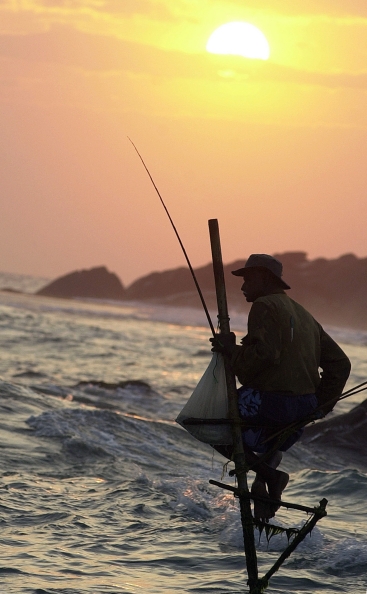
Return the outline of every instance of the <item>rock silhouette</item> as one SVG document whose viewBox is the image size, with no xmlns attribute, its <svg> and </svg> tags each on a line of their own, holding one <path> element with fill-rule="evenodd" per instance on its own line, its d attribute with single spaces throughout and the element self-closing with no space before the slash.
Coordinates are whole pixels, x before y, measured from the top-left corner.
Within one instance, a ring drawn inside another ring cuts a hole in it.
<svg viewBox="0 0 367 594">
<path fill-rule="evenodd" d="M 287 252 L 282 254 L 274 254 L 283 264 L 283 277 L 292 288 L 286 293 L 308 309 L 316 319 L 325 324 L 362 329 L 367 329 L 367 258 L 358 258 L 352 254 L 347 254 L 335 259 L 320 258 L 308 261 L 306 252 Z M 125 299 L 132 300 L 140 300 L 180 306 L 201 307 L 200 302 L 189 270 L 184 267 L 171 270 L 152 273 L 137 280 L 126 288 Z M 246 258 L 225 265 L 224 269 L 229 309 L 248 311 L 249 307 L 240 290 L 242 279 L 232 275 L 231 271 L 244 266 Z M 212 263 L 194 270 L 205 299 L 209 307 L 216 307 Z"/>
<path fill-rule="evenodd" d="M 108 271 L 106 267 L 102 266 L 86 270 L 76 271 L 58 278 L 41 289 L 35 294 L 46 296 L 66 298 L 72 298 L 77 297 L 120 300 L 124 298 L 125 290 L 120 280 L 117 275 Z"/>
<path fill-rule="evenodd" d="M 274 254 L 283 264 L 283 277 L 291 287 L 287 294 L 306 307 L 315 318 L 323 324 L 367 330 L 367 258 L 358 258 L 353 254 L 347 254 L 335 259 L 320 258 L 310 261 L 305 252 L 287 252 L 280 254 Z M 201 303 L 188 267 L 181 267 L 160 272 L 153 272 L 136 280 L 125 289 L 119 278 L 104 267 L 99 267 L 71 273 L 55 280 L 42 289 L 36 294 L 57 297 L 81 297 L 149 302 L 163 305 L 201 307 Z M 227 292 L 229 310 L 248 311 L 250 306 L 245 300 L 241 292 L 242 279 L 231 275 L 232 271 L 244 266 L 246 258 L 225 265 L 224 270 Z M 208 307 L 216 310 L 216 299 L 212 263 L 195 269 L 195 273 Z"/>
<path fill-rule="evenodd" d="M 367 462 L 365 454 L 367 445 L 367 399 L 353 408 L 349 412 L 337 415 L 311 425 L 307 426 L 301 439 L 303 444 L 317 452 L 322 452 L 326 459 L 329 455 L 335 463 L 341 463 L 350 464 L 351 459 L 356 467 L 366 469 L 367 467 Z"/>
</svg>

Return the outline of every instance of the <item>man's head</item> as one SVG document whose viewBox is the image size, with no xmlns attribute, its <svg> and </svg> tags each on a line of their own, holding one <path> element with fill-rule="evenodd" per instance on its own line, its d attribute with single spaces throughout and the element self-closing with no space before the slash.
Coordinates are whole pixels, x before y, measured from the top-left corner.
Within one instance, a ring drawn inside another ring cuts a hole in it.
<svg viewBox="0 0 367 594">
<path fill-rule="evenodd" d="M 268 295 L 273 293 L 282 292 L 286 289 L 290 289 L 290 286 L 281 279 L 283 266 L 281 262 L 272 256 L 265 254 L 252 254 L 248 259 L 244 267 L 232 272 L 235 276 L 243 276 L 244 282 L 241 288 L 248 302 L 253 302 L 259 297 Z"/>
</svg>

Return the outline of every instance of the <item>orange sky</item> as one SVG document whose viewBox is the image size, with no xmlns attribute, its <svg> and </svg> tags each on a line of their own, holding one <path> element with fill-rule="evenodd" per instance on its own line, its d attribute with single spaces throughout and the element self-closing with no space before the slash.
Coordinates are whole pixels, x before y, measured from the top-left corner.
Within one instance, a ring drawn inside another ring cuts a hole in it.
<svg viewBox="0 0 367 594">
<path fill-rule="evenodd" d="M 126 136 L 130 136 L 142 154 L 162 194 L 194 266 L 206 264 L 210 259 L 207 219 L 219 218 L 224 261 L 229 262 L 255 252 L 307 251 L 310 257 L 333 257 L 349 252 L 366 257 L 367 117 L 367 0 L 107 0 L 0 0 L 0 83 L 1 153 L 0 270 L 55 277 L 73 270 L 104 264 L 119 275 L 125 284 L 151 271 L 186 265 L 180 248 L 153 187 Z M 217 26 L 238 19 L 257 25 L 269 41 L 271 55 L 268 61 L 207 54 L 205 47 L 208 37 Z"/>
</svg>

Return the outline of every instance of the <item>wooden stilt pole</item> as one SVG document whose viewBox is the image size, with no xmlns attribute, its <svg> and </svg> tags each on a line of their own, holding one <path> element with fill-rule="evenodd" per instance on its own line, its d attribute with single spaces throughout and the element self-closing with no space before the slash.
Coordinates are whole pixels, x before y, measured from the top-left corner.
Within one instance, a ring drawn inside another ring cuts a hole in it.
<svg viewBox="0 0 367 594">
<path fill-rule="evenodd" d="M 247 466 L 243 447 L 240 420 L 238 410 L 236 383 L 234 374 L 231 368 L 229 357 L 224 357 L 230 419 L 234 421 L 232 427 L 234 460 L 239 492 L 249 493 L 247 478 Z M 209 226 L 213 265 L 217 299 L 220 332 L 224 334 L 230 334 L 230 329 L 223 266 L 218 223 L 217 219 L 210 219 Z M 258 583 L 258 572 L 254 533 L 253 521 L 251 510 L 250 497 L 240 497 L 240 509 L 247 569 L 250 594 L 260 592 L 257 587 Z"/>
</svg>

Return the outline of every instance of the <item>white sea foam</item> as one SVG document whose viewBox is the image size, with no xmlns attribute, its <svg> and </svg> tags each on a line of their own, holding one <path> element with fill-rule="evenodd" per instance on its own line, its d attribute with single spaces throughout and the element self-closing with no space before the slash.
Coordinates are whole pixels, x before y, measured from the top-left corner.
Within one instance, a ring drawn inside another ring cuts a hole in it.
<svg viewBox="0 0 367 594">
<path fill-rule="evenodd" d="M 227 520 L 230 524 L 224 528 L 220 535 L 220 544 L 243 550 L 243 535 L 242 526 L 239 521 L 238 515 L 239 515 L 238 509 L 232 509 L 227 512 Z M 254 533 L 256 547 L 259 551 L 278 552 L 282 552 L 294 538 L 292 535 L 288 541 L 286 533 L 276 534 L 267 538 L 265 530 L 260 533 L 257 528 Z M 297 550 L 303 554 L 321 550 L 324 538 L 321 530 L 316 526 L 308 536 L 298 545 Z M 294 526 L 287 525 L 273 518 L 270 522 L 274 525 L 285 529 L 292 528 L 299 529 L 305 524 L 303 522 Z"/>
<path fill-rule="evenodd" d="M 344 573 L 353 572 L 361 570 L 365 571 L 367 566 L 367 541 L 358 540 L 351 537 L 332 542 L 326 549 L 327 555 L 326 559 L 323 559 L 322 564 L 325 569 Z"/>
</svg>

